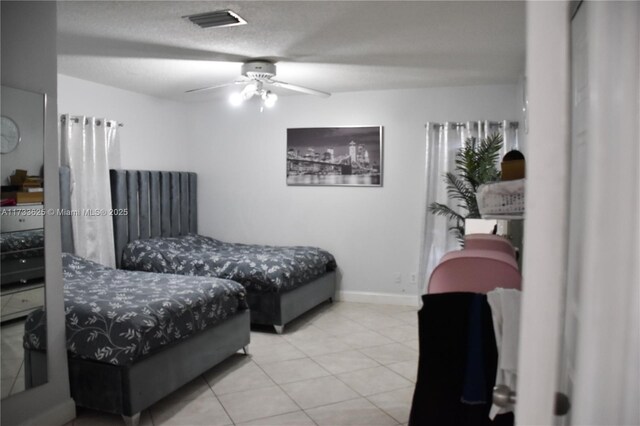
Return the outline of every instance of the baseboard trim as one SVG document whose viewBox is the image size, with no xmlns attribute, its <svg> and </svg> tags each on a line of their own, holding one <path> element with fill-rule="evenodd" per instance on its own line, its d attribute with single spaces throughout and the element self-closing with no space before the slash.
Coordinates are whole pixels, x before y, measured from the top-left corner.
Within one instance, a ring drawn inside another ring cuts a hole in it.
<svg viewBox="0 0 640 426">
<path fill-rule="evenodd" d="M 338 291 L 338 301 L 362 303 L 381 304 L 413 306 L 419 306 L 419 298 L 415 295 L 408 295 L 385 293 L 364 292 L 352 291 Z"/>
</svg>

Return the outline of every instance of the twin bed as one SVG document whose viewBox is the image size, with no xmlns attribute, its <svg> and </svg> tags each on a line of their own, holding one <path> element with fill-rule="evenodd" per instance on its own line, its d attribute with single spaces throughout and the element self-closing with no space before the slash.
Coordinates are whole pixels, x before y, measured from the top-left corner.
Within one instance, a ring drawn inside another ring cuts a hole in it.
<svg viewBox="0 0 640 426">
<path fill-rule="evenodd" d="M 249 316 L 246 303 L 246 292 L 241 285 L 229 280 L 127 271 L 109 268 L 69 254 L 63 254 L 67 350 L 69 354 L 69 373 L 72 396 L 79 406 L 122 415 L 127 424 L 136 425 L 141 411 L 249 344 Z M 46 330 L 43 311 L 38 311 L 28 317 L 25 327 L 25 380 L 28 388 L 46 382 Z"/>
<path fill-rule="evenodd" d="M 128 210 L 128 216 L 114 216 L 114 229 L 117 266 L 127 269 L 186 275 L 218 277 L 230 279 L 239 282 L 245 286 L 253 324 L 273 325 L 279 334 L 288 322 L 317 305 L 333 298 L 336 286 L 336 261 L 330 253 L 315 247 L 281 247 L 235 244 L 227 243 L 197 235 L 197 178 L 194 173 L 178 172 L 156 172 L 133 170 L 111 170 L 112 207 L 117 210 Z"/>
<path fill-rule="evenodd" d="M 246 288 L 251 309 L 251 323 L 273 325 L 278 333 L 282 333 L 285 324 L 302 313 L 321 302 L 331 299 L 335 291 L 335 262 L 332 255 L 323 250 L 312 247 L 276 247 L 228 243 L 195 234 L 188 234 L 180 237 L 157 238 L 145 240 L 138 240 L 128 244 L 123 253 L 121 265 L 124 269 L 197 276 L 209 276 L 230 279 L 241 284 Z"/>
<path fill-rule="evenodd" d="M 72 397 L 81 406 L 122 415 L 127 424 L 137 424 L 141 411 L 242 348 L 246 353 L 250 338 L 250 323 L 273 325 L 280 334 L 285 324 L 323 301 L 331 300 L 335 291 L 335 259 L 327 251 L 311 247 L 276 247 L 225 243 L 197 234 L 197 179 L 194 173 L 111 170 L 112 205 L 114 209 L 128 209 L 128 216 L 113 216 L 117 264 L 120 269 L 109 268 L 69 254 L 63 254 L 65 289 L 66 331 Z M 46 337 L 42 311 L 30 315 L 25 326 L 25 378 L 28 388 L 46 380 Z M 64 168 L 61 172 L 61 198 L 63 209 L 68 201 L 69 171 Z M 63 248 L 72 252 L 69 224 L 63 221 Z"/>
</svg>

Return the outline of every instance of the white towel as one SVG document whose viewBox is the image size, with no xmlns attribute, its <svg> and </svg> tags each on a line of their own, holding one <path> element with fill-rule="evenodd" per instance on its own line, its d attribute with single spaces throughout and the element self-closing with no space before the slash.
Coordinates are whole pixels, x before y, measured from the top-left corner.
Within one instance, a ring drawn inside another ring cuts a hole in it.
<svg viewBox="0 0 640 426">
<path fill-rule="evenodd" d="M 508 386 L 512 391 L 516 391 L 517 379 L 518 343 L 519 339 L 520 305 L 521 294 L 520 290 L 510 289 L 498 288 L 486 294 L 487 300 L 491 308 L 498 355 L 497 368 L 495 384 L 503 384 Z M 513 411 L 513 407 L 505 408 L 499 407 L 493 404 L 490 411 L 490 418 L 493 419 L 496 415 Z"/>
</svg>

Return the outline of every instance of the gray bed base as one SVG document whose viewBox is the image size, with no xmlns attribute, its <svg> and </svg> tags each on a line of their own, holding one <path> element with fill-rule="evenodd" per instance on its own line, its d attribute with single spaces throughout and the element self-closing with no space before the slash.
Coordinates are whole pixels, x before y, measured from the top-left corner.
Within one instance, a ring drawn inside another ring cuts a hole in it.
<svg viewBox="0 0 640 426">
<path fill-rule="evenodd" d="M 78 406 L 121 415 L 127 425 L 137 425 L 141 411 L 195 378 L 241 349 L 247 354 L 250 340 L 250 313 L 245 309 L 224 322 L 152 354 L 127 367 L 68 357 L 69 374 L 71 395 Z M 25 350 L 25 384 L 27 388 L 46 382 L 47 357 L 45 351 Z M 147 194 L 146 206 L 160 210 L 155 193 L 171 191 L 172 186 L 179 191 L 189 187 L 195 192 L 195 174 L 180 174 L 163 180 L 160 187 L 160 174 L 154 181 L 153 194 Z M 68 167 L 60 167 L 60 199 L 62 208 L 70 209 L 71 174 Z M 156 215 L 152 229 L 131 225 L 131 230 L 138 229 L 138 233 L 150 232 L 157 233 L 160 228 L 171 233 L 177 230 L 165 216 Z M 74 253 L 70 216 L 61 216 L 63 251 Z M 196 221 L 195 208 L 191 214 L 178 219 L 184 233 L 195 232 Z M 188 195 L 180 199 L 188 205 L 195 206 L 195 198 L 188 202 Z M 126 220 L 126 216 L 114 216 L 114 222 Z M 164 177 L 169 172 L 162 172 Z"/>
<path fill-rule="evenodd" d="M 116 265 L 120 267 L 123 251 L 128 243 L 136 240 L 157 237 L 173 237 L 197 232 L 197 174 L 189 172 L 166 172 L 135 170 L 110 170 L 110 178 L 113 209 L 128 209 L 128 216 L 113 216 L 116 257 Z M 248 293 L 248 301 L 251 312 L 251 320 L 252 324 L 273 325 L 278 333 L 282 333 L 284 325 L 308 310 L 327 300 L 332 300 L 336 290 L 336 272 L 332 271 L 293 290 L 282 293 Z"/>
<path fill-rule="evenodd" d="M 285 324 L 325 301 L 333 301 L 336 287 L 336 271 L 331 271 L 312 281 L 294 289 L 283 293 L 248 293 L 247 300 L 250 307 L 252 324 L 272 325 L 279 334 L 283 332 Z"/>
<path fill-rule="evenodd" d="M 241 349 L 247 354 L 250 337 L 250 314 L 247 309 L 224 322 L 159 351 L 128 366 L 120 366 L 89 360 L 68 357 L 71 396 L 78 406 L 121 415 L 127 425 L 137 425 L 140 416 L 140 412 L 195 378 Z M 37 376 L 46 370 L 47 357 L 44 351 L 25 350 L 25 377 L 29 383 L 37 383 L 47 379 Z"/>
</svg>

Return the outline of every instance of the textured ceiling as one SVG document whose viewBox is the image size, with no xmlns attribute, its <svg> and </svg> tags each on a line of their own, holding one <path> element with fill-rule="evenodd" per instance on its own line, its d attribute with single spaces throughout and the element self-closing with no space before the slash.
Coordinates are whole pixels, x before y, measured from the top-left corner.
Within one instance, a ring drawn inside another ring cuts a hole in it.
<svg viewBox="0 0 640 426">
<path fill-rule="evenodd" d="M 346 1 L 246 1 L 224 2 L 158 1 L 63 1 L 58 3 L 58 33 L 59 73 L 151 95 L 178 100 L 204 100 L 224 94 L 225 89 L 185 95 L 185 90 L 230 82 L 239 76 L 241 63 L 247 59 L 262 58 L 277 62 L 277 79 L 334 93 L 347 91 L 376 90 L 462 85 L 514 83 L 524 69 L 525 47 L 525 8 L 523 2 Z M 243 26 L 201 29 L 181 16 L 228 8 L 238 13 L 249 23 Z"/>
</svg>

